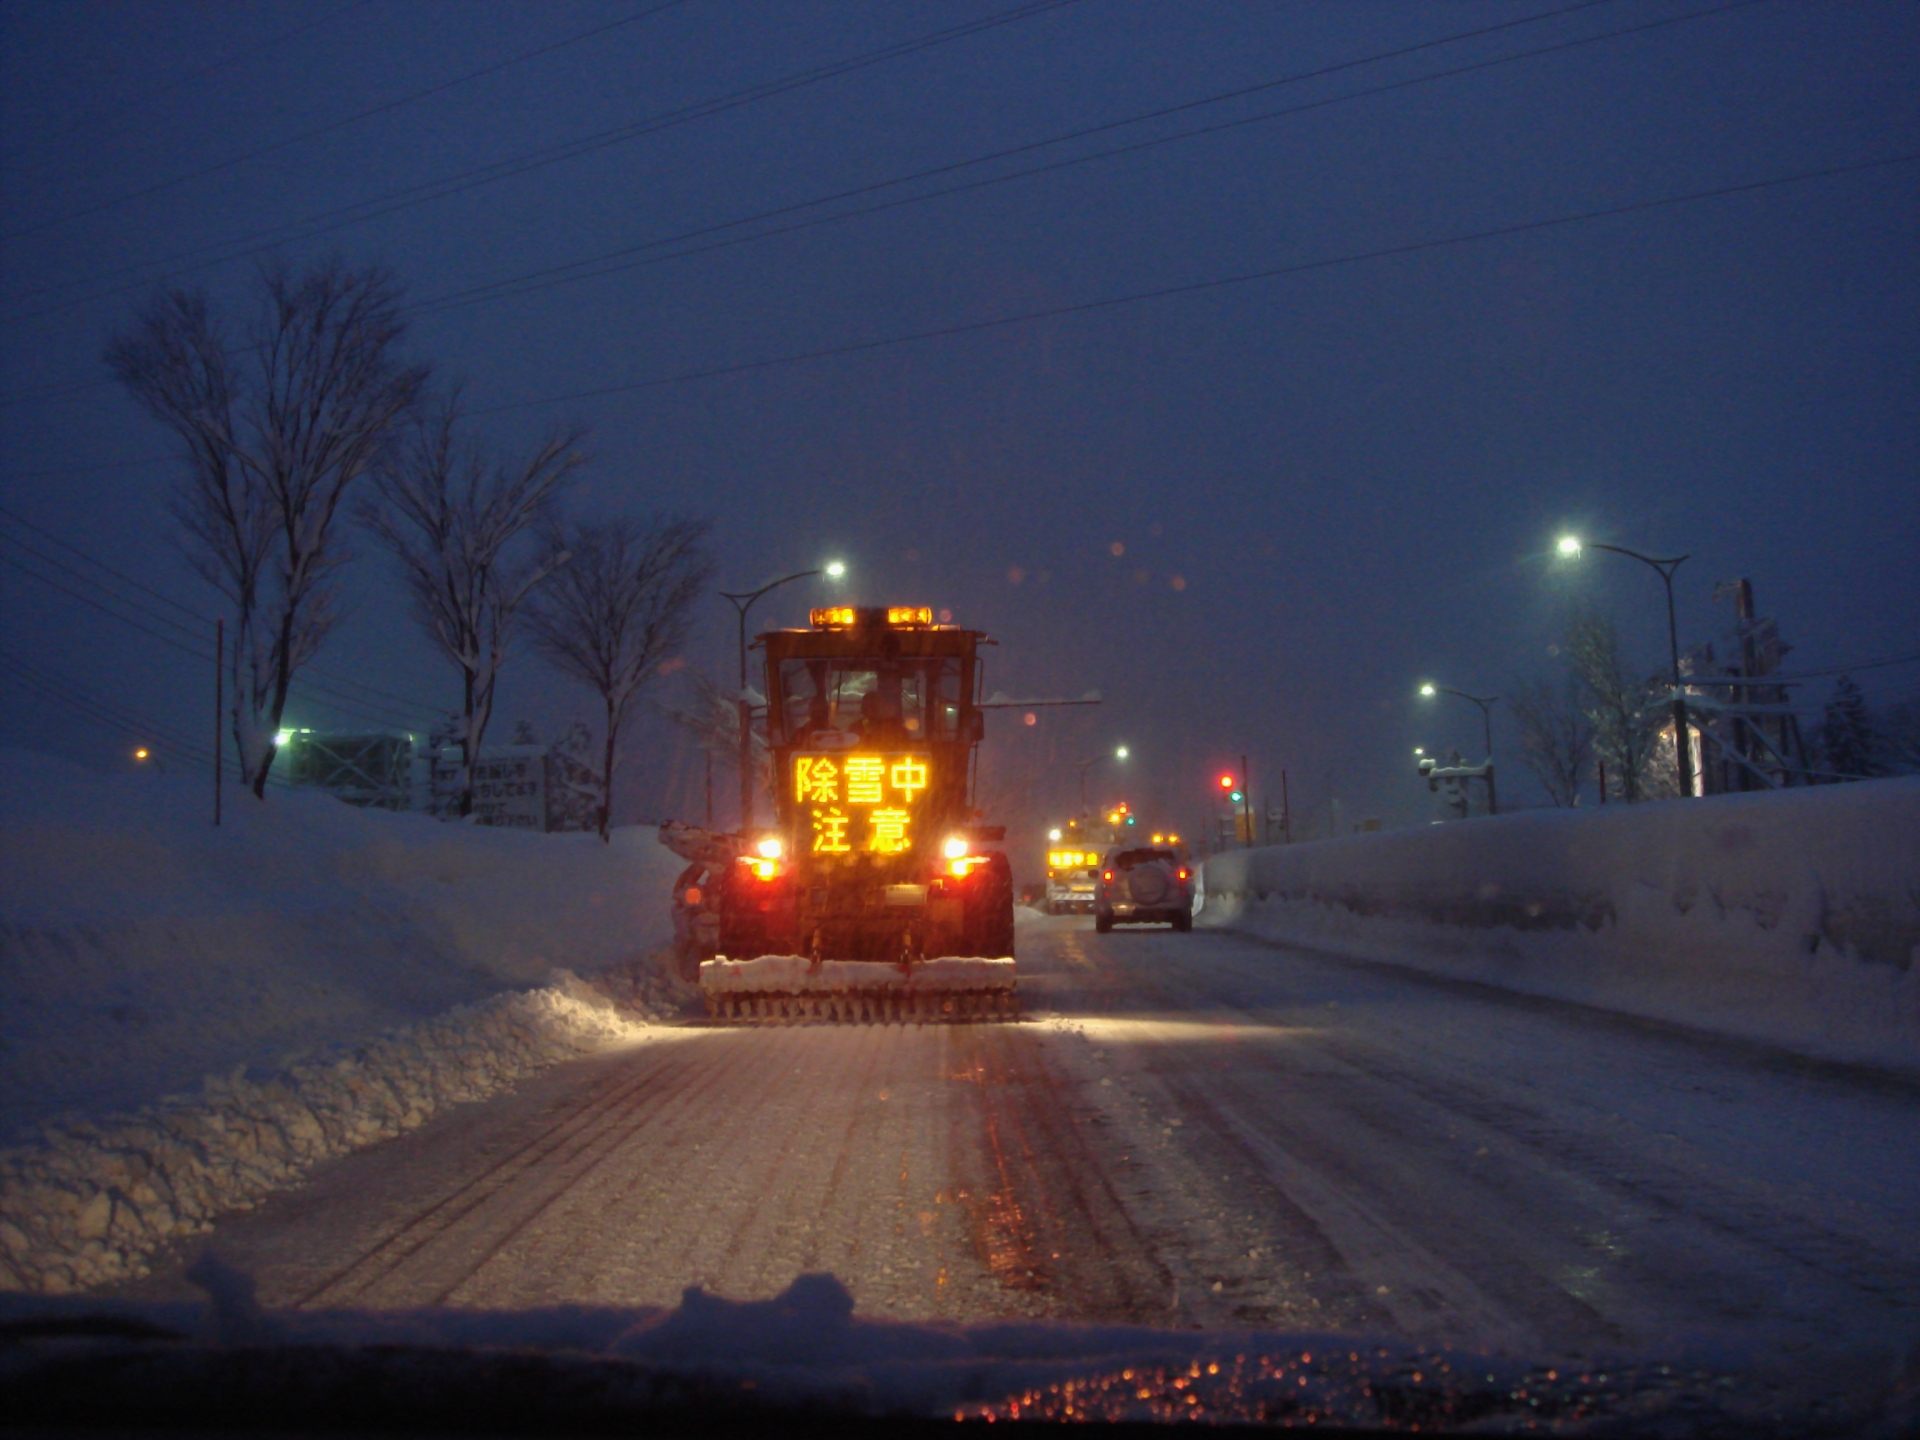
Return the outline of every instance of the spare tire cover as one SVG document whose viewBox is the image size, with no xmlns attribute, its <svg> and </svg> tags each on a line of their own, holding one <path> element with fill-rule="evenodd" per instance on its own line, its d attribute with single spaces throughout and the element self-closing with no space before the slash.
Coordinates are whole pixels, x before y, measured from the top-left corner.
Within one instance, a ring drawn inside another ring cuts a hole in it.
<svg viewBox="0 0 1920 1440">
<path fill-rule="evenodd" d="M 1146 865 L 1130 871 L 1128 881 L 1128 890 L 1135 903 L 1151 905 L 1163 902 L 1168 892 L 1168 882 L 1164 872 L 1158 865 Z"/>
</svg>

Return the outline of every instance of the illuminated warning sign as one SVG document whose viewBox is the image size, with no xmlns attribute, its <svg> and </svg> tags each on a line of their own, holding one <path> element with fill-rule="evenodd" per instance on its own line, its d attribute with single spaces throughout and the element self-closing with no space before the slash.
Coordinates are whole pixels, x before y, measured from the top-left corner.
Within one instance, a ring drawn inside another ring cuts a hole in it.
<svg viewBox="0 0 1920 1440">
<path fill-rule="evenodd" d="M 896 854 L 911 850 L 916 842 L 917 802 L 929 786 L 931 767 L 928 755 L 853 753 L 836 756 L 802 754 L 793 759 L 793 795 L 811 835 L 811 851 L 822 856 L 855 853 Z"/>
</svg>

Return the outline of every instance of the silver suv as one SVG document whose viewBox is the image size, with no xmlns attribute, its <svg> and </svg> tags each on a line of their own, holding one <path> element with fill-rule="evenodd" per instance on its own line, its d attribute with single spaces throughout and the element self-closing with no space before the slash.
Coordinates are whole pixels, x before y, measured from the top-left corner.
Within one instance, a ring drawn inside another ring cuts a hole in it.
<svg viewBox="0 0 1920 1440">
<path fill-rule="evenodd" d="M 1107 851 L 1102 860 L 1094 910 L 1096 930 L 1105 934 L 1117 923 L 1170 923 L 1177 932 L 1191 929 L 1193 898 L 1190 872 L 1172 849 L 1153 847 L 1116 847 Z"/>
</svg>

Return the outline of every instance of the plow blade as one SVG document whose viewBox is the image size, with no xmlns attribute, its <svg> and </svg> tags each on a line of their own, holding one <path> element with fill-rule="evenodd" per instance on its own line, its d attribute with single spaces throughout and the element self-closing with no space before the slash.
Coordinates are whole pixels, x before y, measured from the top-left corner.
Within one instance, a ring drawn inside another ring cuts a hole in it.
<svg viewBox="0 0 1920 1440">
<path fill-rule="evenodd" d="M 943 957 L 916 963 L 909 972 L 892 963 L 824 960 L 816 970 L 804 956 L 765 956 L 750 960 L 712 959 L 700 965 L 700 983 L 711 1017 L 733 1023 L 786 1024 L 809 1023 L 936 1023 L 1017 1019 L 1019 1014 L 1013 958 Z"/>
</svg>

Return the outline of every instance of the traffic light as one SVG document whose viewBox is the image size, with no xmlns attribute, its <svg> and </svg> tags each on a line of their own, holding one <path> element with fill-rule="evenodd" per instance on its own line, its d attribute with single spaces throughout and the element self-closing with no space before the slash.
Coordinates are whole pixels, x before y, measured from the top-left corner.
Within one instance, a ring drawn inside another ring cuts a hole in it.
<svg viewBox="0 0 1920 1440">
<path fill-rule="evenodd" d="M 1230 773 L 1223 773 L 1219 778 L 1219 786 L 1224 791 L 1230 791 L 1236 789 L 1235 777 Z"/>
<path fill-rule="evenodd" d="M 1232 803 L 1237 805 L 1243 802 L 1244 798 L 1244 792 L 1236 788 L 1229 793 L 1228 797 Z"/>
<path fill-rule="evenodd" d="M 1124 824 L 1129 827 L 1134 826 L 1137 822 L 1136 817 L 1131 814 L 1127 814 L 1124 818 Z"/>
</svg>

